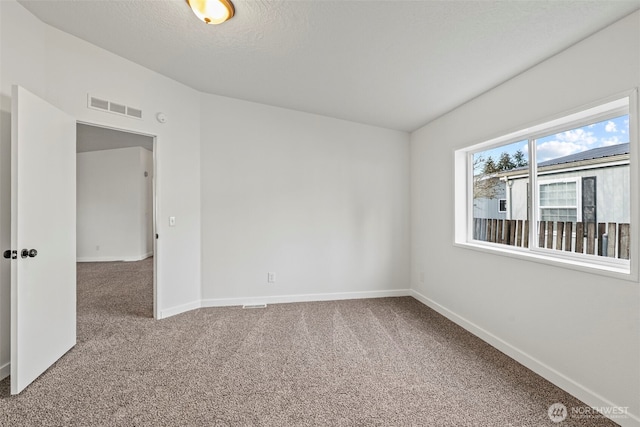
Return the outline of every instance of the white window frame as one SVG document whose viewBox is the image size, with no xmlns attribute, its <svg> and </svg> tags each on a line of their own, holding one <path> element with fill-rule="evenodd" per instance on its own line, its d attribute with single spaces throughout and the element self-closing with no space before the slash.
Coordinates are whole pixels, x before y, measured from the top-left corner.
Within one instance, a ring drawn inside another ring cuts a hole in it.
<svg viewBox="0 0 640 427">
<path fill-rule="evenodd" d="M 575 208 L 576 210 L 577 221 L 582 222 L 582 186 L 581 177 L 567 177 L 569 178 L 545 179 L 538 179 L 538 190 L 535 195 L 537 199 L 538 213 L 538 218 L 542 218 L 542 209 L 552 209 L 556 208 L 560 209 Z M 544 185 L 559 183 L 568 183 L 572 182 L 576 183 L 576 206 L 546 206 L 542 207 L 540 201 L 540 188 Z"/>
<path fill-rule="evenodd" d="M 640 225 L 640 195 L 636 185 L 639 181 L 638 142 L 638 89 L 634 89 L 552 117 L 548 120 L 536 123 L 514 132 L 454 151 L 455 171 L 455 216 L 454 245 L 476 250 L 599 274 L 637 282 L 639 277 L 638 271 L 639 235 L 636 230 Z M 529 227 L 530 248 L 524 248 L 495 243 L 473 240 L 473 161 L 473 155 L 479 152 L 524 140 L 529 140 L 529 166 L 528 175 L 531 189 L 536 189 L 535 197 L 532 197 L 529 215 L 531 224 L 537 224 L 540 217 L 538 183 L 547 181 L 538 177 L 535 144 L 536 140 L 555 133 L 580 127 L 625 114 L 629 114 L 630 171 L 631 187 L 630 191 L 631 259 L 627 260 L 575 253 L 537 247 L 536 227 Z"/>
</svg>

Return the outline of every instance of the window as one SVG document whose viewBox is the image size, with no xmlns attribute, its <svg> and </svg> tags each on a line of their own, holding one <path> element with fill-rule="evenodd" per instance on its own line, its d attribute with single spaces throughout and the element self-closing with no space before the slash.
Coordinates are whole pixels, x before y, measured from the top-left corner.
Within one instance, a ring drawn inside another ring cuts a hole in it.
<svg viewBox="0 0 640 427">
<path fill-rule="evenodd" d="M 549 221 L 576 222 L 581 221 L 581 210 L 579 204 L 580 197 L 577 179 L 569 180 L 539 181 L 539 199 L 540 221 Z"/>
<path fill-rule="evenodd" d="M 547 262 L 559 262 L 583 268 L 593 267 L 617 273 L 631 274 L 630 254 L 633 243 L 630 232 L 632 199 L 636 197 L 631 191 L 632 146 L 637 124 L 635 114 L 635 92 L 628 97 L 605 103 L 456 152 L 456 242 L 487 250 L 507 251 L 518 256 L 532 256 Z M 464 206 L 464 216 L 459 214 L 458 206 Z"/>
</svg>

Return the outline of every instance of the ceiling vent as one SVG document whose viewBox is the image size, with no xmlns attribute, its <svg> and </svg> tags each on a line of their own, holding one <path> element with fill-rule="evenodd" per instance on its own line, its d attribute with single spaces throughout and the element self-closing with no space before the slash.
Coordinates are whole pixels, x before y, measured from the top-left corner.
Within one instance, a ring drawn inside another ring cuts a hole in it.
<svg viewBox="0 0 640 427">
<path fill-rule="evenodd" d="M 136 108 L 104 99 L 93 96 L 89 94 L 88 97 L 88 108 L 112 113 L 139 119 L 142 119 L 142 109 Z"/>
</svg>

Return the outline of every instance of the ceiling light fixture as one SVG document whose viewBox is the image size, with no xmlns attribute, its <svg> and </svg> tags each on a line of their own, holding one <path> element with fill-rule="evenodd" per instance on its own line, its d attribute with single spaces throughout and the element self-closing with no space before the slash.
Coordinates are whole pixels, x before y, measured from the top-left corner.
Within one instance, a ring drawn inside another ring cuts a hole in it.
<svg viewBox="0 0 640 427">
<path fill-rule="evenodd" d="M 230 0 L 186 0 L 196 16 L 205 23 L 210 24 L 220 24 L 232 18 L 235 12 L 234 7 Z"/>
</svg>

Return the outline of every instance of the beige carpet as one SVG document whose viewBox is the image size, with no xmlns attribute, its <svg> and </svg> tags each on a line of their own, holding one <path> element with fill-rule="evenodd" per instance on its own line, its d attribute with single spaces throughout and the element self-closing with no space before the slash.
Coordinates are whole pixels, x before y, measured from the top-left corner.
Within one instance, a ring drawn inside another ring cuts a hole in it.
<svg viewBox="0 0 640 427">
<path fill-rule="evenodd" d="M 272 305 L 265 309 L 218 308 L 197 310 L 159 321 L 152 320 L 151 259 L 136 263 L 84 263 L 78 265 L 78 345 L 17 397 L 10 397 L 8 378 L 0 382 L 0 424 L 4 426 L 163 426 L 305 426 L 594 426 L 615 425 L 604 418 L 569 419 L 559 424 L 552 423 L 546 413 L 551 403 L 562 402 L 570 410 L 583 404 L 412 298 L 397 298 Z"/>
</svg>

